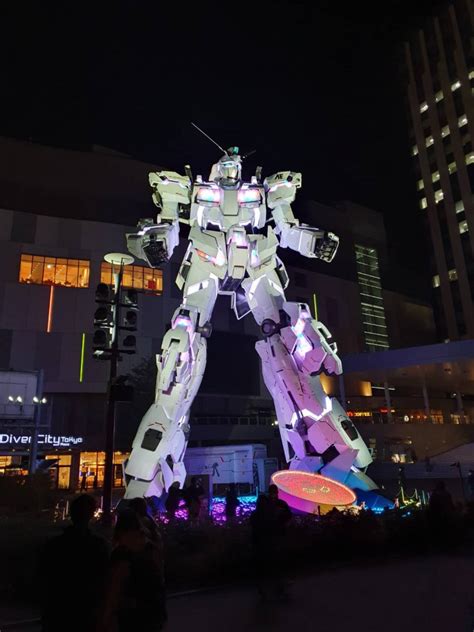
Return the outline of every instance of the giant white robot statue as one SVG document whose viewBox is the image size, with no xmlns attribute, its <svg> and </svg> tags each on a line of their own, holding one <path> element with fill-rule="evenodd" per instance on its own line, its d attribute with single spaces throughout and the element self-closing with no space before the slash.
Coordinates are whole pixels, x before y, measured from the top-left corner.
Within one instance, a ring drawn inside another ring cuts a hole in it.
<svg viewBox="0 0 474 632">
<path fill-rule="evenodd" d="M 161 354 L 157 356 L 157 375 L 155 400 L 140 424 L 125 471 L 127 480 L 126 497 L 161 495 L 176 481 L 183 487 L 186 473 L 183 461 L 189 433 L 189 410 L 201 383 L 205 367 L 207 338 L 211 335 L 211 317 L 218 294 L 228 294 L 238 320 L 251 312 L 261 329 L 263 339 L 255 345 L 261 360 L 265 383 L 273 398 L 285 456 L 290 468 L 324 474 L 358 490 L 371 490 L 377 487 L 363 472 L 372 459 L 363 440 L 337 400 L 327 396 L 321 385 L 319 374 L 340 375 L 342 370 L 336 344 L 326 326 L 312 318 L 308 305 L 285 300 L 288 278 L 284 265 L 277 255 L 277 248 L 291 248 L 306 257 L 332 262 L 339 243 L 337 235 L 299 223 L 290 207 L 302 182 L 301 173 L 282 171 L 260 182 L 260 170 L 247 182 L 242 180 L 241 161 L 237 147 L 231 147 L 213 167 L 208 181 L 199 176 L 193 181 L 189 167 L 185 176 L 169 171 L 150 173 L 149 178 L 158 212 L 157 220 L 140 220 L 138 233 L 126 235 L 129 251 L 153 267 L 159 267 L 170 258 L 179 238 L 179 222 L 190 224 L 189 245 L 177 277 L 177 286 L 184 291 L 182 303 L 173 315 L 170 328 L 163 338 Z M 267 222 L 267 209 L 271 212 L 274 228 Z"/>
</svg>

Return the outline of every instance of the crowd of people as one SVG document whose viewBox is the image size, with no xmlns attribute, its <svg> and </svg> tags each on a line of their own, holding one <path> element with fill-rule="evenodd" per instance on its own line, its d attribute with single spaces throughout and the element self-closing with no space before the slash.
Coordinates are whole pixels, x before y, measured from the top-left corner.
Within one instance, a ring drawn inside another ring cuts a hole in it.
<svg viewBox="0 0 474 632">
<path fill-rule="evenodd" d="M 162 629 L 167 619 L 164 564 L 164 548 L 161 534 L 144 498 L 131 499 L 118 511 L 111 544 L 92 530 L 91 524 L 97 508 L 95 498 L 87 493 L 81 493 L 70 505 L 71 525 L 65 528 L 64 532 L 47 543 L 42 552 L 39 567 L 39 579 L 43 632 L 58 632 L 65 629 L 84 632 L 128 632 L 135 629 L 145 632 L 157 632 Z M 252 540 L 258 589 L 263 600 L 272 597 L 283 598 L 286 592 L 283 578 L 276 565 L 277 553 L 291 515 L 288 505 L 278 498 L 278 488 L 272 484 L 267 495 L 261 493 L 251 520 Z M 193 479 L 184 494 L 191 522 L 198 520 L 205 495 L 200 479 Z M 239 503 L 236 486 L 230 485 L 226 497 L 226 515 L 229 520 L 235 518 Z M 176 510 L 182 497 L 177 488 L 171 487 L 165 508 L 169 516 Z M 66 561 L 68 570 L 67 580 L 57 582 Z"/>
<path fill-rule="evenodd" d="M 130 500 L 117 513 L 113 536 L 110 543 L 91 529 L 91 523 L 96 511 L 96 502 L 93 496 L 83 492 L 71 503 L 70 512 L 71 525 L 60 535 L 49 541 L 43 551 L 39 568 L 43 631 L 56 632 L 63 629 L 97 632 L 128 632 L 134 629 L 153 632 L 162 630 L 167 619 L 165 581 L 165 560 L 163 540 L 157 523 L 150 514 L 147 501 L 141 497 Z M 271 484 L 267 494 L 260 494 L 255 509 L 250 517 L 250 525 L 253 573 L 261 600 L 285 600 L 289 598 L 284 572 L 285 564 L 284 555 L 287 530 L 293 515 L 286 502 L 279 498 L 277 486 Z M 175 485 L 170 488 L 166 504 L 168 519 L 174 517 L 183 497 L 187 507 L 190 524 L 200 521 L 205 495 L 200 479 L 194 478 L 183 494 Z M 432 492 L 426 514 L 434 529 L 444 534 L 455 513 L 455 505 L 443 482 L 439 481 Z M 239 501 L 236 485 L 231 485 L 227 488 L 225 513 L 227 520 L 232 522 L 237 516 Z M 57 581 L 66 564 L 68 569 L 67 579 Z"/>
</svg>

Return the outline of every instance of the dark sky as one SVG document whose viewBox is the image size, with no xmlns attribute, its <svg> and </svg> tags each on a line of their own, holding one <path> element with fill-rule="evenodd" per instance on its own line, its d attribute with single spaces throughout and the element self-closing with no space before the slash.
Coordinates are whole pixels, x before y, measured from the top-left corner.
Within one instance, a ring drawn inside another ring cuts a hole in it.
<svg viewBox="0 0 474 632">
<path fill-rule="evenodd" d="M 205 172 L 218 154 L 211 145 L 191 128 L 189 121 L 194 120 L 225 146 L 236 143 L 245 150 L 258 149 L 255 157 L 249 160 L 249 168 L 262 163 L 265 174 L 284 168 L 303 171 L 305 195 L 322 202 L 347 198 L 383 211 L 396 264 L 404 254 L 407 268 L 424 270 L 425 251 L 416 244 L 423 237 L 410 168 L 408 136 L 398 66 L 400 43 L 438 3 L 425 0 L 395 0 L 356 2 L 235 2 L 195 3 L 187 10 L 182 2 L 64 3 L 52 12 L 46 3 L 10 3 L 11 9 L 3 8 L 1 134 L 72 147 L 103 144 L 153 162 L 181 170 L 183 164 L 190 161 L 195 172 Z"/>
</svg>

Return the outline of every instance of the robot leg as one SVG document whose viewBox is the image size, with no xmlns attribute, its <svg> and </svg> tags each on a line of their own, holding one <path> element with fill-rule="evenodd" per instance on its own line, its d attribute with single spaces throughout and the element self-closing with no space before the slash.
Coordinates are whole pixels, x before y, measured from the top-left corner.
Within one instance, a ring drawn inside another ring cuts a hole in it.
<svg viewBox="0 0 474 632">
<path fill-rule="evenodd" d="M 157 356 L 157 376 L 155 401 L 144 416 L 135 437 L 130 457 L 125 467 L 126 489 L 125 498 L 149 496 L 160 496 L 176 481 L 183 488 L 186 472 L 183 460 L 189 433 L 189 409 L 202 381 L 206 360 L 206 338 L 211 330 L 208 322 L 217 294 L 217 288 L 214 282 L 188 299 L 186 295 L 182 305 L 176 311 L 173 317 L 170 330 L 165 334 L 162 345 L 162 353 Z"/>
<path fill-rule="evenodd" d="M 290 463 L 290 468 L 323 473 L 351 486 L 366 489 L 375 489 L 375 484 L 359 470 L 368 466 L 372 460 L 364 441 L 338 401 L 325 394 L 319 375 L 323 371 L 329 374 L 340 374 L 342 370 L 336 344 L 332 342 L 330 333 L 323 324 L 312 319 L 309 307 L 302 303 L 285 302 L 283 291 L 274 293 L 274 280 L 263 277 L 249 303 L 257 321 L 261 326 L 264 338 L 255 345 L 261 359 L 264 381 L 273 398 L 286 460 Z"/>
</svg>

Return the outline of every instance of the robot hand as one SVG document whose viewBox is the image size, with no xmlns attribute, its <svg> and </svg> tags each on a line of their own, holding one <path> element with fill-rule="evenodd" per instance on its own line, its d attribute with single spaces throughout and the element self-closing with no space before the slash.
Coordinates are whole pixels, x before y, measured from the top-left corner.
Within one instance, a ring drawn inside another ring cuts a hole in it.
<svg viewBox="0 0 474 632">
<path fill-rule="evenodd" d="M 168 262 L 179 240 L 179 226 L 178 222 L 155 224 L 152 219 L 140 220 L 138 225 L 139 231 L 135 233 L 126 234 L 128 250 L 136 257 L 144 260 L 153 268 L 158 268 Z"/>
<path fill-rule="evenodd" d="M 329 263 L 333 260 L 337 251 L 339 244 L 339 238 L 333 233 L 318 229 L 302 224 L 303 225 L 293 226 L 281 231 L 281 246 L 290 248 L 309 258 L 317 258 Z"/>
</svg>

